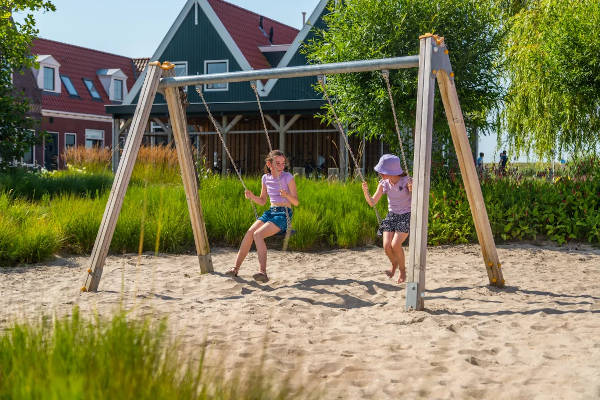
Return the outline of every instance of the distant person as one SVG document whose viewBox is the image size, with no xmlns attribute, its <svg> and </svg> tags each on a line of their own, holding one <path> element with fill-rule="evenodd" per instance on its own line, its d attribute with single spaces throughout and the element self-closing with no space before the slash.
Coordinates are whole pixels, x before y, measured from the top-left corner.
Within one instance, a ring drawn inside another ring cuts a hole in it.
<svg viewBox="0 0 600 400">
<path fill-rule="evenodd" d="M 477 171 L 480 176 L 483 174 L 483 161 L 484 153 L 480 151 L 479 156 L 476 161 L 476 167 Z"/>
<path fill-rule="evenodd" d="M 506 173 L 506 166 L 508 159 L 506 150 L 505 150 L 500 154 L 499 169 L 500 175 L 504 176 Z"/>
<path fill-rule="evenodd" d="M 374 168 L 381 178 L 373 197 L 370 196 L 368 186 L 366 182 L 362 184 L 365 200 L 373 208 L 385 193 L 388 198 L 388 214 L 382 222 L 377 232 L 378 236 L 383 236 L 383 244 L 384 250 L 392 265 L 391 270 L 385 272 L 389 278 L 393 278 L 397 268 L 401 272 L 397 283 L 403 283 L 406 279 L 405 256 L 402 245 L 408 236 L 410 229 L 411 195 L 412 191 L 412 180 L 401 168 L 400 160 L 396 155 L 384 154 Z"/>
</svg>

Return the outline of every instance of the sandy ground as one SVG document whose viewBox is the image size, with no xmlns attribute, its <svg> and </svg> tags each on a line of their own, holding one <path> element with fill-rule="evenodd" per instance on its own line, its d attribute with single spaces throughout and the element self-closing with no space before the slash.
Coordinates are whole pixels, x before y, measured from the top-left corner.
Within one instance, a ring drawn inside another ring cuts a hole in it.
<svg viewBox="0 0 600 400">
<path fill-rule="evenodd" d="M 376 399 L 397 398 L 456 399 L 600 399 L 600 250 L 584 246 L 559 247 L 515 244 L 498 246 L 507 285 L 502 291 L 488 286 L 478 245 L 429 248 L 425 312 L 404 312 L 404 288 L 383 275 L 388 262 L 381 248 L 304 253 L 269 251 L 269 283 L 256 284 L 251 277 L 257 268 L 256 253 L 251 253 L 236 280 L 223 275 L 235 258 L 235 249 L 213 249 L 214 274 L 199 276 L 196 256 L 142 256 L 139 266 L 135 255 L 108 258 L 98 293 L 77 294 L 85 276 L 87 257 L 58 258 L 42 265 L 0 269 L 0 328 L 14 321 L 50 313 L 67 314 L 78 304 L 86 315 L 93 311 L 109 317 L 121 300 L 137 314 L 167 317 L 172 330 L 187 346 L 200 348 L 206 337 L 210 351 L 227 355 L 224 364 L 229 370 L 247 363 L 268 338 L 267 364 L 284 374 L 290 372 L 323 388 L 326 399 Z"/>
</svg>

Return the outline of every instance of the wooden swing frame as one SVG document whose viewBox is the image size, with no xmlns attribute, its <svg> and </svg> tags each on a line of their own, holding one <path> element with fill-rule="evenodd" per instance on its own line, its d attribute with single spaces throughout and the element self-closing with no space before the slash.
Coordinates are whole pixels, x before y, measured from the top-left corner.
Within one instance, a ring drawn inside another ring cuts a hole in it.
<svg viewBox="0 0 600 400">
<path fill-rule="evenodd" d="M 123 152 L 123 157 L 120 161 L 90 259 L 90 264 L 82 291 L 97 291 L 105 261 L 142 139 L 155 97 L 159 89 L 164 93 L 168 106 L 199 262 L 201 274 L 213 272 L 212 260 L 201 206 L 198 194 L 198 185 L 190 147 L 182 88 L 187 86 L 215 83 L 238 82 L 277 78 L 286 78 L 343 73 L 419 67 L 413 170 L 413 187 L 406 292 L 406 310 L 424 310 L 426 259 L 431 163 L 432 135 L 435 81 L 437 80 L 475 226 L 490 284 L 497 287 L 504 287 L 504 281 L 463 118 L 447 48 L 442 37 L 427 34 L 420 37 L 420 55 L 374 60 L 356 61 L 341 63 L 267 69 L 205 75 L 161 78 L 163 67 L 158 61 L 149 63 Z M 170 69 L 167 62 L 163 69 Z"/>
</svg>

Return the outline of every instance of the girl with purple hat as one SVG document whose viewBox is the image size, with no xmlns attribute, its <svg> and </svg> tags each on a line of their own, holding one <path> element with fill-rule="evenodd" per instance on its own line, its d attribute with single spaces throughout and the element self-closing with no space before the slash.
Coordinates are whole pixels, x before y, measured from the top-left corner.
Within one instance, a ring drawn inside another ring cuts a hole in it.
<svg viewBox="0 0 600 400">
<path fill-rule="evenodd" d="M 264 239 L 281 232 L 285 232 L 288 228 L 288 224 L 291 220 L 293 212 L 291 206 L 299 206 L 296 184 L 293 175 L 285 171 L 287 162 L 284 153 L 279 150 L 273 150 L 266 156 L 260 196 L 254 195 L 250 190 L 246 190 L 244 194 L 246 198 L 261 206 L 265 205 L 269 198 L 271 207 L 250 226 L 243 239 L 238 252 L 234 267 L 225 273 L 231 276 L 236 277 L 242 264 L 250 249 L 253 242 L 255 243 L 259 264 L 259 271 L 253 275 L 254 279 L 261 282 L 269 281 L 266 271 L 267 255 L 267 248 Z"/>
<path fill-rule="evenodd" d="M 364 195 L 368 204 L 373 207 L 377 204 L 383 194 L 388 194 L 388 215 L 381 223 L 377 232 L 379 236 L 383 236 L 383 248 L 393 267 L 385 273 L 391 278 L 395 275 L 396 269 L 400 269 L 399 284 L 406 280 L 405 257 L 402 245 L 408 236 L 410 224 L 412 182 L 410 177 L 402 171 L 400 160 L 396 155 L 384 154 L 374 168 L 381 178 L 376 191 L 371 198 L 366 181 L 362 184 Z"/>
</svg>

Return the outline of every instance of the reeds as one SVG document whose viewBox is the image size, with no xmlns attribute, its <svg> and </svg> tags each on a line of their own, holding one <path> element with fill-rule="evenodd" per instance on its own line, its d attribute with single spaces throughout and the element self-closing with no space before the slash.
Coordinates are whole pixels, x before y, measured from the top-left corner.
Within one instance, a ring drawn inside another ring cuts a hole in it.
<svg viewBox="0 0 600 400">
<path fill-rule="evenodd" d="M 290 388 L 288 377 L 278 377 L 267 372 L 262 364 L 257 367 L 249 365 L 245 373 L 225 378 L 222 371 L 211 370 L 205 366 L 206 347 L 201 346 L 196 352 L 182 349 L 170 336 L 164 321 L 136 320 L 127 317 L 126 312 L 119 312 L 110 320 L 99 318 L 93 321 L 84 320 L 76 307 L 72 316 L 53 320 L 46 318 L 39 324 L 18 324 L 0 334 L 0 398 L 16 400 L 25 399 L 144 399 L 243 400 L 316 398 L 306 390 Z"/>
</svg>

